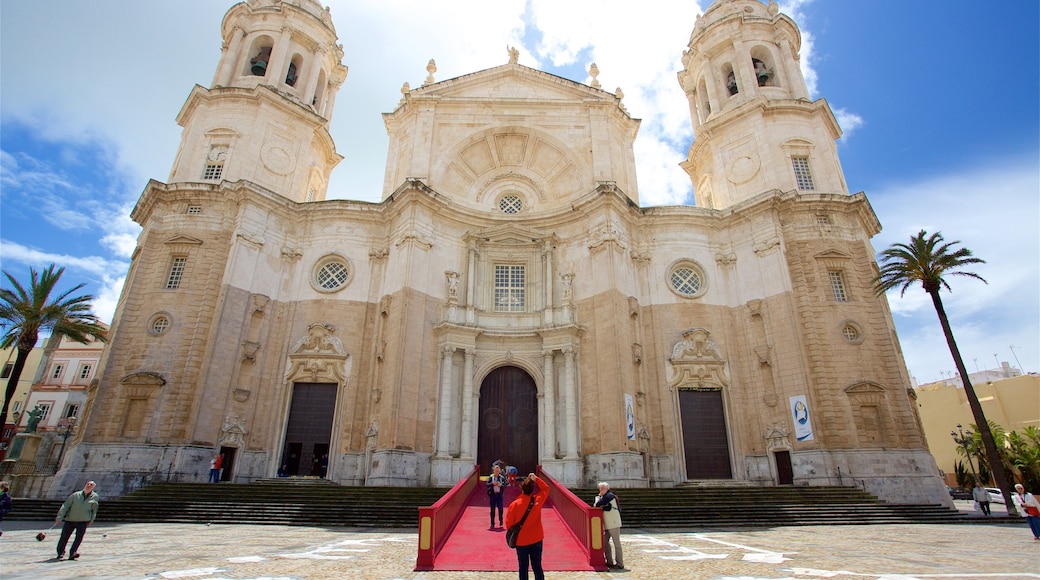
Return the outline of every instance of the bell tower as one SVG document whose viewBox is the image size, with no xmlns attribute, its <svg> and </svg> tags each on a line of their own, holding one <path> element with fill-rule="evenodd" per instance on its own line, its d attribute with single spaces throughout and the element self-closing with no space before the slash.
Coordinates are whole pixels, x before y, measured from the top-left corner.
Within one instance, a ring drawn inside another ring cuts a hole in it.
<svg viewBox="0 0 1040 580">
<path fill-rule="evenodd" d="M 170 183 L 185 182 L 216 183 L 241 180 L 252 181 L 297 202 L 324 200 L 331 171 L 341 160 L 328 130 L 337 92 L 348 73 L 341 61 L 343 54 L 329 12 L 314 0 L 247 0 L 234 5 L 224 16 L 222 27 L 222 53 L 210 89 L 196 85 L 176 118 L 183 129 L 181 144 L 169 178 Z"/>
<path fill-rule="evenodd" d="M 800 31 L 789 17 L 779 13 L 777 4 L 772 0 L 767 5 L 758 0 L 717 0 L 698 18 L 682 60 L 684 68 L 677 76 L 688 98 L 695 139 L 682 166 L 691 177 L 698 207 L 724 209 L 770 190 L 848 194 L 835 143 L 842 132 L 825 99 L 811 102 L 799 67 Z"/>
</svg>

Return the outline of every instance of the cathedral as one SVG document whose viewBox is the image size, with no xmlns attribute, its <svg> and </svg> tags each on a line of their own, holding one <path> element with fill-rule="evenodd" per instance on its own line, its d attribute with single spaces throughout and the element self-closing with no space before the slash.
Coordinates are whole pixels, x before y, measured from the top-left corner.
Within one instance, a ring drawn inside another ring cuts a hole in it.
<svg viewBox="0 0 1040 580">
<path fill-rule="evenodd" d="M 687 47 L 675 47 L 695 136 L 682 167 L 692 180 L 696 206 L 641 207 L 633 146 L 640 123 L 593 75 L 587 85 L 523 66 L 513 50 L 500 66 L 449 79 L 404 89 L 395 110 L 383 114 L 389 140 L 381 202 L 326 199 L 329 176 L 341 158 L 327 129 L 348 72 L 330 12 L 313 0 L 245 0 L 229 8 L 220 30 L 223 46 L 210 88 L 195 85 L 175 119 L 184 131 L 167 183 L 149 181 L 131 214 L 141 232 L 82 425 L 50 490 L 60 497 L 89 477 L 110 495 L 121 495 L 154 481 L 205 481 L 213 455 L 224 455 L 223 480 L 245 482 L 286 473 L 356 486 L 448 486 L 500 459 L 526 473 L 538 466 L 568 486 L 669 487 L 684 485 L 859 485 L 890 502 L 951 503 L 923 435 L 888 303 L 871 289 L 877 270 L 871 240 L 882 228 L 863 192 L 849 193 L 836 149 L 841 130 L 826 100 L 811 101 L 799 68 L 800 31 L 772 0 L 717 0 L 696 20 Z"/>
</svg>

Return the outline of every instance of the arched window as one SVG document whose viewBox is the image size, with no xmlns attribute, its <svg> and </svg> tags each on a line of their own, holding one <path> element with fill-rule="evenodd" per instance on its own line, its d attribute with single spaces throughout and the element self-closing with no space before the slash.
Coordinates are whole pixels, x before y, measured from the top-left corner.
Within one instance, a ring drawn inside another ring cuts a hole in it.
<svg viewBox="0 0 1040 580">
<path fill-rule="evenodd" d="M 725 79 L 725 85 L 729 95 L 735 95 L 740 91 L 732 64 L 726 63 L 723 67 L 722 72 Z"/>
<path fill-rule="evenodd" d="M 751 51 L 751 56 L 752 66 L 758 87 L 775 86 L 781 85 L 777 76 L 775 62 L 773 55 L 767 47 L 763 46 L 754 46 Z"/>
<path fill-rule="evenodd" d="M 299 78 L 299 71 L 302 65 L 302 57 L 297 54 L 292 57 L 285 78 L 285 84 L 294 88 Z"/>
<path fill-rule="evenodd" d="M 250 57 L 246 65 L 246 69 L 243 74 L 254 76 L 266 76 L 274 43 L 270 37 L 266 36 L 262 36 L 255 39 L 249 52 Z"/>
<path fill-rule="evenodd" d="M 324 70 L 320 70 L 318 80 L 312 100 L 311 104 L 319 114 L 324 103 L 325 92 L 327 87 L 326 75 Z"/>
</svg>

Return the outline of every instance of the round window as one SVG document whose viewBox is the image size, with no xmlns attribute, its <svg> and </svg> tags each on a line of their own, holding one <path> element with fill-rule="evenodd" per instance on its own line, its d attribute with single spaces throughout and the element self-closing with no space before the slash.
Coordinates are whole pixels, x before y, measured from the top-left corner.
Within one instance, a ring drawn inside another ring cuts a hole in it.
<svg viewBox="0 0 1040 580">
<path fill-rule="evenodd" d="M 169 317 L 163 314 L 160 314 L 153 317 L 149 325 L 149 333 L 156 335 L 160 335 L 166 332 L 169 328 L 171 323 Z"/>
<path fill-rule="evenodd" d="M 331 255 L 322 259 L 316 264 L 311 282 L 313 287 L 317 290 L 323 292 L 334 292 L 339 290 L 346 286 L 349 281 L 351 271 L 346 260 L 340 256 L 336 255 Z"/>
<path fill-rule="evenodd" d="M 705 280 L 703 272 L 699 266 L 692 262 L 684 260 L 676 264 L 671 270 L 669 276 L 669 283 L 671 290 L 683 297 L 691 298 L 703 294 L 705 287 Z"/>
<path fill-rule="evenodd" d="M 523 202 L 517 195 L 506 195 L 499 200 L 498 207 L 503 213 L 510 214 L 518 214 L 523 208 Z"/>
<path fill-rule="evenodd" d="M 862 343 L 864 339 L 864 335 L 860 325 L 852 321 L 847 320 L 841 323 L 840 331 L 843 338 L 850 344 L 858 344 Z"/>
</svg>

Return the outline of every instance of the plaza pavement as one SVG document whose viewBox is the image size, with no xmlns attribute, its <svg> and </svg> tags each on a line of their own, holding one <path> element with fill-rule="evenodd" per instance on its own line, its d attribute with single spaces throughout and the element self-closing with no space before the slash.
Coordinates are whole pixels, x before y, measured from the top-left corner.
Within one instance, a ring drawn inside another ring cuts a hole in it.
<svg viewBox="0 0 1040 580">
<path fill-rule="evenodd" d="M 851 579 L 903 580 L 918 579 L 1040 579 L 1040 542 L 1034 541 L 1024 521 L 1012 524 L 816 526 L 722 531 L 654 532 L 625 528 L 621 537 L 628 572 L 550 572 L 546 578 L 576 580 L 611 578 L 638 580 L 708 579 L 712 580 Z M 161 524 L 126 524 L 98 522 L 88 530 L 79 561 L 54 560 L 59 528 L 52 529 L 41 543 L 34 536 L 49 525 L 42 522 L 6 521 L 0 539 L 0 579 L 126 578 L 140 580 L 185 578 L 207 580 L 224 579 L 449 580 L 460 579 L 513 580 L 517 572 L 414 572 L 417 537 L 412 531 L 342 529 L 247 525 Z M 552 538 L 546 539 L 546 550 L 552 550 Z"/>
</svg>

